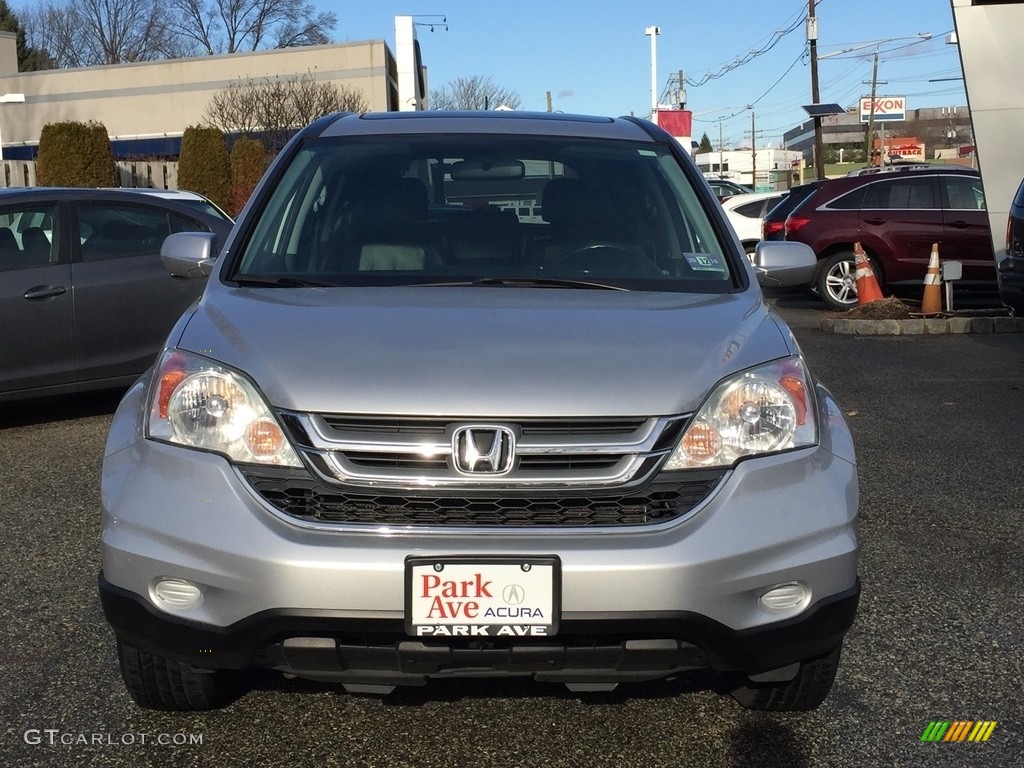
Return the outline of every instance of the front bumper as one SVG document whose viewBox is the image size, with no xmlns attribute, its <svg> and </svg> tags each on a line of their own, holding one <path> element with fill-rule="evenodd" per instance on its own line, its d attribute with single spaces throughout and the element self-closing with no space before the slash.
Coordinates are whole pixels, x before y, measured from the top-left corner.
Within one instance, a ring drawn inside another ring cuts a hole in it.
<svg viewBox="0 0 1024 768">
<path fill-rule="evenodd" d="M 556 682 L 622 682 L 662 678 L 679 671 L 703 667 L 754 674 L 781 668 L 794 662 L 826 654 L 839 645 L 854 621 L 860 590 L 859 582 L 846 592 L 823 599 L 799 617 L 745 630 L 734 630 L 704 616 L 682 611 L 661 615 L 633 614 L 563 620 L 558 637 L 546 638 L 430 641 L 404 636 L 401 620 L 347 618 L 334 611 L 266 610 L 222 629 L 163 615 L 142 598 L 110 584 L 101 573 L 98 583 L 104 611 L 118 638 L 134 647 L 206 669 L 239 669 L 251 666 L 269 667 L 309 679 L 364 685 L 422 685 L 427 678 L 460 675 L 528 675 L 538 680 Z"/>
<path fill-rule="evenodd" d="M 104 465 L 101 593 L 107 618 L 121 640 L 143 650 L 205 668 L 271 667 L 309 678 L 380 684 L 414 684 L 432 675 L 529 674 L 540 679 L 597 681 L 662 677 L 682 669 L 707 666 L 757 675 L 832 651 L 852 624 L 858 597 L 857 480 L 851 441 L 840 409 L 824 392 L 819 398 L 820 446 L 739 463 L 693 511 L 673 523 L 587 530 L 398 528 L 301 524 L 273 509 L 223 457 L 142 439 L 138 422 L 140 387 L 128 394 L 115 417 Z M 558 556 L 561 566 L 559 630 L 555 637 L 482 641 L 412 639 L 404 633 L 406 557 L 421 556 Z M 154 583 L 165 578 L 184 579 L 198 586 L 203 598 L 186 609 L 161 606 L 153 596 Z M 759 600 L 771 587 L 796 581 L 811 594 L 808 604 L 784 613 L 769 611 Z"/>
</svg>

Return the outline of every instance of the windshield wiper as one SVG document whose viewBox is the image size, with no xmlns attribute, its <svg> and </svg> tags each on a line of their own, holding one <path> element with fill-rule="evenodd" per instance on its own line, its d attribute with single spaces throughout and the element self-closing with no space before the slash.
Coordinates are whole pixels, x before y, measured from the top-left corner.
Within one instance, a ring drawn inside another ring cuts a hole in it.
<svg viewBox="0 0 1024 768">
<path fill-rule="evenodd" d="M 332 287 L 331 284 L 290 276 L 281 276 L 275 277 L 265 276 L 250 276 L 240 277 L 236 276 L 230 280 L 241 286 L 260 286 L 283 287 Z"/>
<path fill-rule="evenodd" d="M 493 286 L 530 287 L 550 287 L 583 289 L 629 291 L 629 288 L 611 284 L 591 281 L 555 278 L 533 277 L 485 277 L 472 280 L 451 282 L 428 283 L 424 285 L 439 286 Z"/>
</svg>

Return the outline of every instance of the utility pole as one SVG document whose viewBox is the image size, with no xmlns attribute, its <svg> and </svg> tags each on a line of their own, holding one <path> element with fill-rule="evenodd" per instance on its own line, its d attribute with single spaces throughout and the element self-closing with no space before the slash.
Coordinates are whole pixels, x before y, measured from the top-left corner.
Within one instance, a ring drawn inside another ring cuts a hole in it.
<svg viewBox="0 0 1024 768">
<path fill-rule="evenodd" d="M 751 188 L 757 191 L 758 185 L 758 135 L 754 128 L 754 104 L 749 104 L 745 108 L 751 111 Z"/>
<path fill-rule="evenodd" d="M 550 113 L 553 111 L 552 96 L 551 91 L 546 91 L 546 100 L 547 112 Z"/>
<path fill-rule="evenodd" d="M 873 166 L 872 145 L 876 97 L 879 54 L 876 49 L 873 59 L 873 67 L 870 96 L 869 117 L 865 142 L 865 149 L 868 168 Z"/>
<path fill-rule="evenodd" d="M 820 103 L 818 75 L 817 39 L 818 35 L 817 20 L 815 14 L 815 6 L 816 0 L 809 0 L 809 9 L 807 23 L 807 37 L 809 45 L 811 77 L 812 99 L 814 105 Z M 825 179 L 821 117 L 816 115 L 813 119 L 814 127 L 814 160 L 817 179 Z"/>
<path fill-rule="evenodd" d="M 720 157 L 719 168 L 719 176 L 724 176 L 724 146 L 722 130 L 723 126 L 722 118 L 720 116 L 719 121 L 719 153 Z"/>
</svg>

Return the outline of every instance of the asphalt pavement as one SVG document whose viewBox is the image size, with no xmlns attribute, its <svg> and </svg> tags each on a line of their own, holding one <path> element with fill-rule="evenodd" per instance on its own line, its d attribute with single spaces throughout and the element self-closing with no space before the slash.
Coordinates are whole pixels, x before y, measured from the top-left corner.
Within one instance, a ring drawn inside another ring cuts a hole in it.
<svg viewBox="0 0 1024 768">
<path fill-rule="evenodd" d="M 830 766 L 1024 766 L 1024 662 L 1024 522 L 1021 435 L 1024 418 L 1024 334 L 875 337 L 835 336 L 818 330 L 821 306 L 785 295 L 773 300 L 792 326 L 813 370 L 838 397 L 854 432 L 860 466 L 863 598 L 857 621 L 847 640 L 837 683 L 824 705 L 815 712 L 778 715 L 748 712 L 717 692 L 718 680 L 706 672 L 662 682 L 621 686 L 611 694 L 575 695 L 558 686 L 515 680 L 440 681 L 380 698 L 345 694 L 341 688 L 256 673 L 247 676 L 249 691 L 222 712 L 184 715 L 145 711 L 132 704 L 120 681 L 113 641 L 97 600 L 100 471 L 103 443 L 117 397 L 92 395 L 50 403 L 0 404 L 0 508 L 2 515 L 0 630 L 0 766 L 309 766 L 545 766 L 695 766 Z M 996 721 L 987 742 L 922 742 L 930 721 Z"/>
</svg>

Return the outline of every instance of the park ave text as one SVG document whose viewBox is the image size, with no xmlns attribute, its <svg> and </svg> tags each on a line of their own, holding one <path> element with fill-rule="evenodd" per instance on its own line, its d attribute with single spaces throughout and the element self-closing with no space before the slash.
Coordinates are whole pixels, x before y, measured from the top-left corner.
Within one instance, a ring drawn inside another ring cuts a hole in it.
<svg viewBox="0 0 1024 768">
<path fill-rule="evenodd" d="M 437 624 L 422 624 L 416 627 L 416 635 L 446 636 L 547 636 L 547 627 L 539 624 L 512 624 L 498 623 L 511 619 L 530 620 L 545 619 L 543 611 L 538 607 L 524 606 L 491 605 L 494 600 L 492 581 L 484 579 L 481 573 L 475 573 L 471 579 L 457 580 L 444 580 L 435 574 L 425 574 L 421 576 L 419 599 L 429 602 L 424 618 Z M 493 624 L 482 623 L 488 619 L 493 620 Z"/>
</svg>

